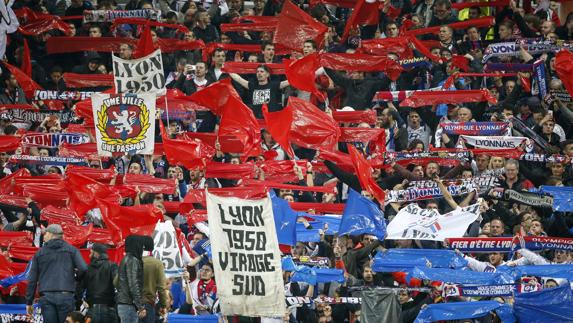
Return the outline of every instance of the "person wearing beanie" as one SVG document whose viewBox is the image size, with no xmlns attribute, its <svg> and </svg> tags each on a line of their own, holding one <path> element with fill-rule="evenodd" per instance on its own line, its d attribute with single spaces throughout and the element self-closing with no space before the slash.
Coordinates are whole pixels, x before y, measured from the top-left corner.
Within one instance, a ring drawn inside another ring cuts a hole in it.
<svg viewBox="0 0 573 323">
<path fill-rule="evenodd" d="M 107 246 L 99 243 L 94 243 L 90 251 L 90 264 L 81 285 L 82 295 L 86 292 L 86 301 L 90 307 L 87 316 L 91 318 L 91 323 L 104 323 L 109 322 L 113 323 L 117 322 L 117 316 L 115 308 L 115 288 L 113 281 L 118 272 L 118 266 L 109 260 L 107 252 Z"/>
<path fill-rule="evenodd" d="M 118 314 L 122 323 L 137 323 L 140 318 L 146 317 L 146 311 L 143 299 L 143 264 L 142 257 L 144 241 L 143 236 L 131 235 L 125 239 L 125 255 L 120 264 L 116 282 L 117 292 L 117 306 Z"/>
<path fill-rule="evenodd" d="M 64 322 L 68 313 L 74 310 L 76 285 L 76 279 L 81 279 L 88 268 L 78 249 L 72 246 L 63 240 L 63 228 L 58 224 L 50 224 L 44 231 L 44 244 L 40 250 L 36 253 L 32 259 L 28 280 L 29 283 L 26 295 L 26 305 L 27 313 L 32 315 L 34 311 L 33 304 L 34 299 L 37 289 L 40 295 L 40 304 L 43 321 L 48 323 L 55 322 Z"/>
<path fill-rule="evenodd" d="M 156 299 L 159 298 L 159 311 L 162 315 L 166 315 L 167 305 L 167 301 L 166 278 L 163 263 L 158 259 L 153 256 L 154 242 L 152 237 L 144 236 L 144 243 L 143 266 L 143 298 L 146 311 L 146 316 L 139 321 L 143 323 L 152 323 L 156 321 L 155 304 Z"/>
</svg>

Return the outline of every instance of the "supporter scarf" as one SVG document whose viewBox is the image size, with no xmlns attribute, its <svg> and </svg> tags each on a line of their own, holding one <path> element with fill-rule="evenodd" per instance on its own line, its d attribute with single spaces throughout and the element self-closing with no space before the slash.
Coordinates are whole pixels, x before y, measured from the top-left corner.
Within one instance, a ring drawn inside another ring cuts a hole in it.
<svg viewBox="0 0 573 323">
<path fill-rule="evenodd" d="M 464 179 L 456 180 L 458 179 L 450 180 L 443 180 L 443 182 L 446 187 L 452 185 L 461 185 L 459 184 L 468 185 L 472 185 L 481 192 L 484 192 L 488 190 L 497 185 L 497 177 L 489 175 L 481 175 L 483 176 L 473 177 L 469 179 Z M 413 181 L 408 183 L 409 187 L 416 188 L 436 188 L 438 187 L 436 182 L 432 180 L 421 180 L 419 181 Z"/>
<path fill-rule="evenodd" d="M 334 119 L 338 122 L 343 123 L 356 123 L 365 122 L 373 126 L 377 121 L 376 111 L 369 109 L 368 110 L 358 111 L 342 111 L 336 110 L 332 111 L 332 115 Z"/>
<path fill-rule="evenodd" d="M 533 153 L 524 153 L 519 156 L 520 161 L 521 160 L 533 162 L 550 163 L 565 163 L 569 160 L 569 163 L 573 164 L 573 160 L 571 160 L 568 156 L 560 155 L 549 155 Z"/>
<path fill-rule="evenodd" d="M 543 60 L 538 60 L 533 64 L 534 78 L 537 84 L 539 97 L 542 100 L 546 97 L 547 93 L 548 86 L 546 78 L 545 64 Z"/>
<path fill-rule="evenodd" d="M 208 43 L 202 51 L 202 57 L 204 61 L 207 61 L 214 51 L 215 49 L 219 48 L 223 49 L 227 51 L 251 52 L 257 52 L 257 53 L 261 51 L 261 46 L 257 44 L 237 44 L 215 43 Z M 275 48 L 275 55 L 283 55 L 290 54 L 289 50 L 278 45 Z"/>
<path fill-rule="evenodd" d="M 100 37 L 96 38 L 83 36 L 75 36 L 73 37 L 51 37 L 47 40 L 46 49 L 48 54 L 69 53 L 87 51 L 110 52 L 119 52 L 119 49 L 122 44 L 129 44 L 133 46 L 137 45 L 137 39 L 109 37 Z"/>
<path fill-rule="evenodd" d="M 461 22 L 456 22 L 447 25 L 456 30 L 464 30 L 469 27 L 472 26 L 480 28 L 483 27 L 489 27 L 494 24 L 494 17 L 488 16 L 479 18 L 466 20 Z M 415 29 L 410 30 L 406 31 L 406 35 L 415 36 L 429 34 L 437 34 L 439 31 L 441 26 L 433 26 L 435 27 L 430 27 Z"/>
<path fill-rule="evenodd" d="M 415 58 L 400 60 L 399 62 L 402 67 L 407 70 L 418 67 L 422 67 L 427 69 L 431 69 L 431 64 L 426 57 L 413 57 Z"/>
<path fill-rule="evenodd" d="M 0 195 L 0 204 L 14 206 L 21 209 L 22 210 L 24 210 L 28 208 L 28 204 L 25 197 L 18 196 L 12 195 Z"/>
<path fill-rule="evenodd" d="M 295 163 L 300 168 L 302 173 L 304 174 L 308 171 L 306 161 L 284 160 L 267 160 L 261 163 L 257 163 L 259 167 L 263 170 L 266 180 L 270 180 L 276 182 L 298 182 L 299 180 L 297 176 L 294 172 L 294 167 Z"/>
<path fill-rule="evenodd" d="M 21 110 L 38 110 L 38 108 L 30 104 L 3 104 L 0 108 L 1 113 L 0 114 L 0 118 L 11 118 L 11 114 L 10 111 L 18 109 Z M 7 111 L 4 110 L 9 110 Z"/>
<path fill-rule="evenodd" d="M 394 53 L 398 55 L 401 59 L 412 58 L 414 55 L 412 50 L 409 46 L 410 40 L 408 37 L 393 37 L 395 38 L 373 39 L 365 40 L 361 41 L 360 46 L 356 52 L 379 56 L 386 56 L 390 53 Z"/>
<path fill-rule="evenodd" d="M 492 104 L 496 104 L 497 101 L 486 88 L 481 90 L 471 90 L 439 91 L 416 91 L 410 96 L 400 103 L 400 107 L 409 107 L 416 108 L 430 105 L 441 104 L 455 104 L 473 102 L 482 102 L 486 101 Z"/>
<path fill-rule="evenodd" d="M 521 39 L 513 42 L 491 43 L 484 52 L 482 62 L 485 63 L 492 57 L 505 56 L 518 56 L 520 51 L 521 46 L 531 54 L 533 55 L 548 52 L 555 52 L 565 48 L 569 49 L 573 48 L 573 42 L 560 40 L 555 41 L 545 40 L 525 39 Z"/>
<path fill-rule="evenodd" d="M 74 165 L 87 165 L 86 160 L 82 158 L 66 157 L 58 157 L 52 156 L 44 157 L 40 156 L 24 155 L 12 155 L 9 161 L 19 163 L 23 162 L 35 164 L 40 164 L 62 166 L 66 166 L 71 164 Z"/>
<path fill-rule="evenodd" d="M 215 178 L 232 179 L 253 178 L 255 174 L 255 169 L 253 164 L 249 163 L 236 165 L 232 164 L 214 162 L 210 162 L 207 166 L 205 174 L 205 178 Z"/>
<path fill-rule="evenodd" d="M 71 174 L 79 174 L 83 176 L 87 177 L 91 179 L 103 182 L 109 182 L 113 178 L 116 173 L 115 170 L 115 166 L 108 169 L 104 169 L 89 167 L 77 166 L 71 165 L 66 168 L 66 175 Z"/>
<path fill-rule="evenodd" d="M 404 70 L 399 63 L 384 57 L 380 57 L 364 54 L 332 53 L 320 54 L 320 64 L 325 67 L 337 70 L 370 72 L 374 72 L 383 71 L 392 81 L 396 81 Z"/>
<path fill-rule="evenodd" d="M 511 117 L 510 121 L 512 122 L 512 127 L 520 133 L 530 138 L 538 145 L 543 149 L 547 151 L 549 150 L 549 145 L 547 141 L 538 134 L 535 132 L 530 128 L 521 120 L 520 119 L 515 117 Z"/>
<path fill-rule="evenodd" d="M 490 238 L 449 238 L 445 240 L 449 249 L 457 249 L 463 252 L 481 252 L 485 253 L 496 252 L 512 252 L 517 247 L 521 247 L 519 244 L 515 246 L 513 237 L 494 237 Z M 534 251 L 549 249 L 552 250 L 573 250 L 573 238 L 526 236 L 522 238 L 525 242 L 524 247 L 529 250 Z"/>
<path fill-rule="evenodd" d="M 111 87 L 113 86 L 113 75 L 109 74 L 84 74 L 68 73 L 64 73 L 63 78 L 65 83 L 68 88 L 98 87 L 100 86 Z"/>
<path fill-rule="evenodd" d="M 460 135 L 459 139 L 461 143 L 465 143 L 477 148 L 490 149 L 515 149 L 520 147 L 524 142 L 528 143 L 530 138 L 522 137 L 498 136 L 474 136 Z"/>
<path fill-rule="evenodd" d="M 90 91 L 65 91 L 43 90 L 35 90 L 34 93 L 34 100 L 57 100 L 66 101 L 70 100 L 75 101 L 84 100 L 91 97 L 96 92 Z"/>
<path fill-rule="evenodd" d="M 500 71 L 523 72 L 531 72 L 533 69 L 533 64 L 508 63 L 487 63 L 484 68 L 484 72 L 489 73 L 489 72 Z M 505 76 L 505 74 L 501 75 L 501 76 Z M 497 76 L 500 76 L 499 73 Z"/>
<path fill-rule="evenodd" d="M 91 23 L 112 22 L 116 19 L 121 18 L 142 18 L 146 19 L 159 21 L 161 15 L 161 11 L 157 9 L 140 9 L 136 10 L 85 10 L 83 13 L 83 23 Z"/>
<path fill-rule="evenodd" d="M 573 74 L 573 53 L 569 50 L 564 49 L 558 52 L 556 56 L 555 65 L 555 69 L 559 77 L 562 81 L 569 94 L 573 96 L 573 78 L 571 77 Z"/>
<path fill-rule="evenodd" d="M 241 183 L 242 186 L 249 187 L 261 187 L 279 189 L 291 190 L 296 191 L 313 192 L 330 193 L 335 194 L 335 186 L 303 186 L 287 184 L 279 183 L 270 181 L 248 180 L 243 180 Z"/>
<path fill-rule="evenodd" d="M 315 41 L 319 49 L 324 41 L 324 36 L 328 29 L 328 27 L 319 22 L 290 1 L 285 1 L 278 17 L 278 21 L 274 35 L 273 43 L 282 45 L 293 50 L 299 51 L 303 48 L 304 42 L 310 39 Z"/>
<path fill-rule="evenodd" d="M 19 147 L 21 139 L 19 137 L 6 135 L 0 135 L 0 152 L 8 152 L 16 150 Z"/>
<path fill-rule="evenodd" d="M 457 297 L 461 296 L 466 297 L 507 297 L 512 296 L 516 290 L 516 285 L 512 284 L 486 285 L 454 285 L 446 284 L 443 289 L 442 294 L 443 297 Z"/>
<path fill-rule="evenodd" d="M 505 122 L 441 122 L 439 125 L 447 135 L 484 135 L 489 136 L 498 135 L 502 135 L 506 134 L 508 129 L 509 123 Z"/>
<path fill-rule="evenodd" d="M 505 190 L 503 196 L 505 200 L 537 207 L 553 208 L 553 197 L 529 192 L 520 191 L 520 192 L 513 190 Z"/>
<path fill-rule="evenodd" d="M 236 137 L 232 136 L 221 136 L 215 133 L 191 132 L 187 132 L 178 136 L 178 139 L 189 140 L 199 139 L 202 143 L 206 145 L 211 147 L 215 147 L 217 140 L 221 147 L 221 152 L 232 153 L 239 153 L 243 152 L 241 144 Z"/>
<path fill-rule="evenodd" d="M 118 25 L 124 24 L 135 25 L 148 25 L 154 27 L 162 27 L 175 29 L 179 32 L 184 33 L 189 32 L 189 30 L 185 25 L 164 23 L 157 21 L 151 21 L 146 18 L 117 18 L 113 20 L 113 22 L 111 27 L 112 31 L 116 29 Z"/>
<path fill-rule="evenodd" d="M 221 32 L 225 33 L 232 32 L 256 31 L 259 32 L 274 32 L 277 27 L 277 21 L 275 17 L 268 17 L 270 18 L 274 18 L 267 21 L 261 21 L 249 23 L 225 23 L 220 25 Z"/>
<path fill-rule="evenodd" d="M 42 34 L 55 29 L 63 32 L 64 34 L 69 35 L 71 34 L 71 30 L 68 24 L 63 21 L 59 16 L 43 15 L 27 24 L 20 27 L 19 30 L 21 33 L 27 36 L 38 36 Z"/>
<path fill-rule="evenodd" d="M 393 190 L 388 193 L 385 203 L 399 203 L 422 200 L 439 198 L 443 197 L 442 191 L 437 186 L 432 188 L 409 188 L 401 190 Z M 449 193 L 453 196 L 458 196 L 462 195 L 467 194 L 475 190 L 476 188 L 471 182 L 467 182 L 459 185 L 450 185 L 446 186 Z"/>
<path fill-rule="evenodd" d="M 297 297 L 291 296 L 293 297 L 286 297 L 287 306 L 292 306 L 306 304 L 356 304 L 361 304 L 362 302 L 361 297 L 335 297 L 337 298 L 320 296 L 314 299 L 308 296 L 302 297 Z"/>
<path fill-rule="evenodd" d="M 22 142 L 23 146 L 31 147 L 32 146 L 43 147 L 56 148 L 65 142 L 73 145 L 87 143 L 90 138 L 82 134 L 72 133 L 28 133 L 22 137 Z"/>
<path fill-rule="evenodd" d="M 241 62 L 226 62 L 223 67 L 222 71 L 227 73 L 248 74 L 255 74 L 258 67 L 264 65 L 270 69 L 273 75 L 280 75 L 285 74 L 285 68 L 284 64 L 280 63 L 268 63 L 263 64 L 259 63 Z"/>
<path fill-rule="evenodd" d="M 66 112 L 40 112 L 28 110 L 16 109 L 9 111 L 13 122 L 42 122 L 46 117 L 55 116 L 59 119 L 62 124 L 70 123 L 75 117 L 74 113 L 70 111 Z"/>
<path fill-rule="evenodd" d="M 504 77 L 513 76 L 517 76 L 517 74 L 515 73 L 506 73 L 501 75 L 496 73 L 454 73 L 445 81 L 442 87 L 443 89 L 447 89 L 451 88 L 454 83 L 455 79 L 462 77 L 498 77 L 502 76 Z"/>
<path fill-rule="evenodd" d="M 393 162 L 401 161 L 405 161 L 413 159 L 419 159 L 432 158 L 441 159 L 466 160 L 470 158 L 470 151 L 459 151 L 455 152 L 441 151 L 432 151 L 428 152 L 386 152 L 384 156 L 384 164 L 390 164 Z"/>
<path fill-rule="evenodd" d="M 136 187 L 140 188 L 142 192 L 153 193 L 174 194 L 176 188 L 175 183 L 175 179 L 171 178 L 164 179 L 155 177 L 151 175 L 141 174 L 128 174 L 130 173 L 124 175 L 123 181 L 123 185 L 127 186 Z"/>
<path fill-rule="evenodd" d="M 385 130 L 378 128 L 359 128 L 353 127 L 351 128 L 341 128 L 341 135 L 339 141 L 342 142 L 358 142 L 365 143 L 369 142 L 373 140 L 377 140 L 381 135 L 385 137 Z"/>
</svg>

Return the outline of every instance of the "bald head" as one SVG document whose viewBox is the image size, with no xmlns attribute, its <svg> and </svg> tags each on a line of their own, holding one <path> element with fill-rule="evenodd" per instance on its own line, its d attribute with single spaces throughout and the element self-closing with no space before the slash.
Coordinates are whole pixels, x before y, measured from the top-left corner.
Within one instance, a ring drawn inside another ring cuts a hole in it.
<svg viewBox="0 0 573 323">
<path fill-rule="evenodd" d="M 460 109 L 459 107 L 457 116 L 458 118 L 458 122 L 470 122 L 473 116 L 472 117 L 472 113 L 470 109 L 463 107 L 461 108 Z"/>
</svg>

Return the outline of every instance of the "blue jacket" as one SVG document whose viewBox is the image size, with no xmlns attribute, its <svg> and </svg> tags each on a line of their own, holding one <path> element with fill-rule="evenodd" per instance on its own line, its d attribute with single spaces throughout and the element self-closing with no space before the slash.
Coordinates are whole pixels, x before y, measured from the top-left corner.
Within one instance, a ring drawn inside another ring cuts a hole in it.
<svg viewBox="0 0 573 323">
<path fill-rule="evenodd" d="M 46 243 L 32 258 L 32 263 L 28 280 L 29 282 L 26 294 L 26 302 L 29 306 L 33 304 L 35 292 L 37 287 L 40 293 L 49 292 L 69 292 L 74 293 L 76 290 L 76 280 L 79 280 L 87 270 L 87 266 L 82 257 L 79 250 L 60 239 L 52 239 Z"/>
</svg>

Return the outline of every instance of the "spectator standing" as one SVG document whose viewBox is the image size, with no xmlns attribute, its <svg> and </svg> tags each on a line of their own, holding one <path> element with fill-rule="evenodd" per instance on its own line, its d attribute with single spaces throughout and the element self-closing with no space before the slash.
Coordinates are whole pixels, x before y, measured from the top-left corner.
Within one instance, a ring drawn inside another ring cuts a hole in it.
<svg viewBox="0 0 573 323">
<path fill-rule="evenodd" d="M 120 263 L 118 276 L 116 285 L 118 293 L 117 296 L 118 310 L 118 314 L 122 323 L 137 323 L 138 319 L 146 317 L 146 311 L 143 299 L 143 263 L 142 258 L 144 241 L 142 236 L 130 235 L 125 239 L 125 250 L 126 254 Z"/>
<path fill-rule="evenodd" d="M 40 296 L 39 302 L 41 309 L 43 321 L 47 323 L 60 323 L 65 321 L 67 314 L 74 310 L 74 293 L 76 289 L 76 282 L 77 278 L 81 278 L 87 269 L 87 266 L 78 250 L 63 240 L 63 230 L 61 226 L 57 224 L 51 224 L 46 229 L 44 233 L 44 245 L 33 257 L 28 279 L 29 283 L 26 295 L 26 308 L 28 314 L 33 314 L 33 303 L 36 289 L 38 289 Z"/>
<path fill-rule="evenodd" d="M 166 315 L 167 302 L 166 279 L 164 271 L 163 263 L 159 260 L 153 257 L 152 253 L 154 248 L 153 238 L 145 236 L 144 241 L 143 271 L 144 279 L 143 292 L 144 304 L 146 311 L 146 316 L 140 319 L 140 322 L 145 323 L 147 322 L 152 323 L 156 321 L 155 303 L 157 298 L 159 299 L 159 310 L 162 315 Z"/>
</svg>

